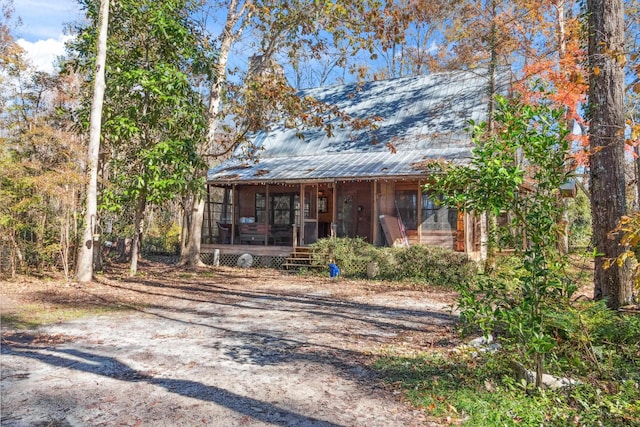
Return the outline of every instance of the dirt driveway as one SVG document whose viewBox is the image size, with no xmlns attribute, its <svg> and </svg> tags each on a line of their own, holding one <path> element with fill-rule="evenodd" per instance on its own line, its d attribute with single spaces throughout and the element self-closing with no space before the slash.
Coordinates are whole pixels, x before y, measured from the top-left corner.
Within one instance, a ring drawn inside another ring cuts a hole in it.
<svg viewBox="0 0 640 427">
<path fill-rule="evenodd" d="M 409 407 L 393 389 L 385 386 L 370 365 L 374 357 L 389 348 L 409 352 L 452 345 L 451 293 L 363 282 L 293 276 L 270 270 L 218 268 L 196 273 L 157 266 L 142 266 L 146 274 L 129 280 L 117 272 L 103 275 L 97 283 L 83 286 L 46 282 L 2 283 L 3 314 L 10 314 L 26 304 L 39 305 L 44 309 L 107 309 L 103 314 L 53 324 L 30 331 L 14 331 L 3 325 L 1 365 L 1 426 L 408 426 L 429 425 L 422 411 Z"/>
</svg>

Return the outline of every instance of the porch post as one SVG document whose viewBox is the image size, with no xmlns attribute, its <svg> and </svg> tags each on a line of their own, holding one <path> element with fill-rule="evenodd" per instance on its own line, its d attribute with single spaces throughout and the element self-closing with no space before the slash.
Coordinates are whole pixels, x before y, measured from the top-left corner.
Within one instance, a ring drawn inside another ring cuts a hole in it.
<svg viewBox="0 0 640 427">
<path fill-rule="evenodd" d="M 211 201 L 210 194 L 211 186 L 208 184 L 206 184 L 207 200 L 206 204 L 207 203 L 205 211 L 207 214 L 208 239 L 208 243 L 211 244 L 213 243 L 213 233 L 212 222 Z"/>
<path fill-rule="evenodd" d="M 378 241 L 379 228 L 378 225 L 379 221 L 378 220 L 379 215 L 378 212 L 378 181 L 377 179 L 373 181 L 372 198 L 371 198 L 373 206 L 372 207 L 372 225 L 373 229 L 372 238 L 372 243 L 375 245 Z"/>
<path fill-rule="evenodd" d="M 270 185 L 268 182 L 265 186 L 265 219 L 264 221 L 266 225 L 265 245 L 268 245 L 269 235 L 271 229 L 270 218 L 269 211 L 270 213 L 270 205 L 269 201 L 270 197 L 269 198 L 270 190 Z"/>
<path fill-rule="evenodd" d="M 331 234 L 332 238 L 337 238 L 337 233 L 338 225 L 336 221 L 338 206 L 337 199 L 338 201 L 338 182 L 336 179 L 333 183 L 332 200 L 332 215 L 331 230 Z"/>
<path fill-rule="evenodd" d="M 304 246 L 304 206 L 305 202 L 304 195 L 304 184 L 301 182 L 299 185 L 299 201 L 300 199 L 299 208 L 299 217 L 298 232 L 298 236 L 295 236 L 300 240 L 297 240 L 300 246 Z"/>
<path fill-rule="evenodd" d="M 237 197 L 236 192 L 236 184 L 232 184 L 232 190 L 231 201 L 232 199 L 231 208 L 231 231 L 230 244 L 234 245 L 235 229 L 235 213 Z"/>
<path fill-rule="evenodd" d="M 292 226 L 293 246 L 294 248 L 298 246 L 297 242 L 298 234 L 298 229 L 296 224 L 294 223 Z"/>
<path fill-rule="evenodd" d="M 422 243 L 422 191 L 421 182 L 422 181 L 418 180 L 418 187 L 417 210 L 417 216 L 418 220 L 417 227 L 418 239 L 418 243 Z"/>
</svg>

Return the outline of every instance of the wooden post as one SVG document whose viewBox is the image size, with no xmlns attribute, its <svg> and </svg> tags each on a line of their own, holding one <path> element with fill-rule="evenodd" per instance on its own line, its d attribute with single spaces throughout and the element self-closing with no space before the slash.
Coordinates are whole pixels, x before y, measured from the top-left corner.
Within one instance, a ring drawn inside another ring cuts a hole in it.
<svg viewBox="0 0 640 427">
<path fill-rule="evenodd" d="M 234 239 L 236 232 L 236 199 L 237 201 L 236 192 L 236 184 L 232 184 L 232 188 L 231 201 L 232 199 L 231 208 L 231 231 L 230 244 L 234 244 Z"/>
<path fill-rule="evenodd" d="M 298 246 L 297 241 L 298 230 L 296 224 L 292 224 L 293 240 L 293 246 L 294 248 Z"/>
</svg>

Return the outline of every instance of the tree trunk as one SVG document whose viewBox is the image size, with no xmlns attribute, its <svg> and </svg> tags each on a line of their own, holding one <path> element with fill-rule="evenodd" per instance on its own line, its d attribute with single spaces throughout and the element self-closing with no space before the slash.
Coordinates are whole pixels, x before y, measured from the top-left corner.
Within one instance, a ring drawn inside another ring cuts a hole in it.
<svg viewBox="0 0 640 427">
<path fill-rule="evenodd" d="M 133 238 L 131 244 L 131 249 L 130 270 L 129 275 L 134 277 L 137 272 L 137 267 L 139 250 L 141 243 L 141 236 L 142 232 L 141 227 L 145 209 L 146 207 L 146 196 L 143 191 L 139 196 L 138 202 L 135 214 Z"/>
<path fill-rule="evenodd" d="M 566 53 L 566 33 L 565 28 L 566 24 L 565 13 L 565 0 L 555 0 L 554 5 L 556 9 L 557 25 L 556 31 L 557 31 L 558 48 L 559 54 L 561 60 L 563 59 Z"/>
<path fill-rule="evenodd" d="M 187 238 L 187 243 L 182 249 L 180 265 L 185 265 L 191 267 L 200 267 L 205 265 L 200 258 L 201 250 L 202 228 L 205 204 L 204 199 L 201 197 L 191 204 L 191 209 L 188 214 L 190 218 L 182 227 L 187 227 L 187 223 L 188 221 Z"/>
<path fill-rule="evenodd" d="M 616 308 L 631 302 L 632 292 L 630 269 L 627 263 L 620 267 L 614 262 L 610 268 L 604 268 L 605 261 L 614 259 L 626 249 L 619 244 L 619 237 L 608 239 L 608 233 L 615 228 L 619 220 L 626 212 L 624 161 L 624 72 L 623 68 L 624 50 L 623 0 L 588 0 L 589 30 L 589 53 L 590 79 L 589 83 L 590 145 L 591 152 L 590 165 L 593 241 L 599 255 L 595 258 L 594 294 L 596 298 L 606 298 L 609 308 Z"/>
<path fill-rule="evenodd" d="M 216 131 L 218 124 L 218 116 L 222 99 L 223 82 L 225 82 L 226 68 L 232 43 L 242 34 L 242 26 L 234 32 L 234 27 L 243 17 L 250 2 L 246 2 L 241 6 L 237 0 L 231 0 L 229 7 L 229 11 L 221 37 L 220 47 L 212 84 L 210 89 L 208 113 L 208 130 L 204 148 L 200 154 L 209 155 L 208 167 L 212 167 L 221 159 L 215 155 L 221 151 L 217 148 Z M 205 205 L 204 199 L 199 195 L 193 202 L 191 210 L 186 212 L 190 216 L 190 220 L 184 222 L 183 227 L 188 227 L 186 232 L 187 240 L 183 245 L 179 264 L 193 267 L 205 265 L 200 258 L 203 217 Z"/>
<path fill-rule="evenodd" d="M 101 0 L 99 19 L 99 33 L 97 51 L 95 77 L 90 122 L 90 134 L 87 158 L 87 171 L 89 175 L 89 181 L 87 185 L 84 230 L 79 253 L 76 271 L 76 280 L 81 283 L 91 282 L 93 275 L 94 228 L 97 218 L 97 186 L 102 110 L 105 88 L 105 72 L 109 7 L 109 0 Z"/>
<path fill-rule="evenodd" d="M 193 197 L 188 195 L 183 198 L 183 205 L 181 227 L 180 250 L 181 255 L 186 253 L 188 238 L 188 232 L 191 228 L 189 223 L 191 218 L 190 214 L 192 206 Z"/>
</svg>

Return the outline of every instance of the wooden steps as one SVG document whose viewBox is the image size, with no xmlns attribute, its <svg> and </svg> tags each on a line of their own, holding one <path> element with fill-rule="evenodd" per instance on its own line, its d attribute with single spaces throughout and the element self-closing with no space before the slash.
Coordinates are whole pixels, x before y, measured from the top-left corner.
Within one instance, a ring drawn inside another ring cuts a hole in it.
<svg viewBox="0 0 640 427">
<path fill-rule="evenodd" d="M 295 270 L 303 268 L 319 268 L 323 266 L 313 265 L 312 261 L 313 259 L 313 255 L 311 249 L 307 247 L 299 247 L 294 247 L 294 249 L 289 256 L 282 265 L 283 269 L 291 270 Z"/>
</svg>

